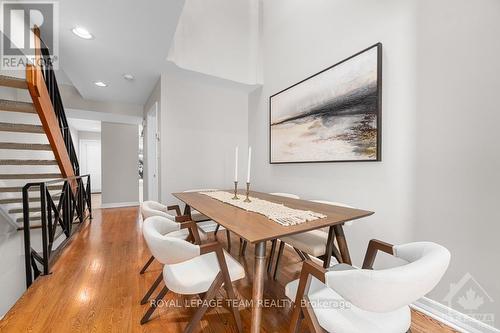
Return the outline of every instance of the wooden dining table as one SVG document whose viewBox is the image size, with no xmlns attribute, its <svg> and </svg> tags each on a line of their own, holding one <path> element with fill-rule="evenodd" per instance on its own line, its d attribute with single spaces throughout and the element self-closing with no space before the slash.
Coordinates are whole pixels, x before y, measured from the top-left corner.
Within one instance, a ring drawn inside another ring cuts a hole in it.
<svg viewBox="0 0 500 333">
<path fill-rule="evenodd" d="M 345 222 L 362 218 L 373 214 L 373 212 L 364 210 L 319 203 L 306 200 L 295 199 L 258 192 L 251 191 L 249 196 L 281 204 L 294 209 L 308 210 L 325 215 L 327 217 L 291 226 L 285 226 L 273 221 L 261 214 L 245 210 L 218 200 L 197 192 L 189 192 L 173 193 L 174 196 L 186 204 L 187 212 L 192 208 L 198 211 L 209 218 L 255 246 L 254 281 L 253 280 L 252 303 L 251 332 L 255 333 L 260 332 L 263 298 L 266 254 L 266 242 L 287 236 L 321 228 L 329 227 L 328 237 L 324 259 L 324 266 L 329 267 L 331 256 L 336 254 L 342 263 L 352 264 L 343 228 Z M 239 200 L 245 199 L 243 191 L 239 191 Z"/>
</svg>

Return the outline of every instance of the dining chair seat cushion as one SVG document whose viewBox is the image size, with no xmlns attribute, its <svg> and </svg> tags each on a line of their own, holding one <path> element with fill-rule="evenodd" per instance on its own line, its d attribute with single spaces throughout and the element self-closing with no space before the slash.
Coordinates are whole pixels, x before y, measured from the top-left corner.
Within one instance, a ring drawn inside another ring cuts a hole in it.
<svg viewBox="0 0 500 333">
<path fill-rule="evenodd" d="M 314 230 L 306 232 L 289 236 L 283 237 L 280 239 L 291 246 L 306 253 L 316 257 L 323 255 L 326 251 L 326 245 L 328 237 L 328 234 L 322 230 Z"/>
<path fill-rule="evenodd" d="M 177 264 L 169 264 L 164 266 L 163 275 L 166 287 L 170 290 L 176 293 L 186 295 L 192 295 L 207 292 L 220 270 L 216 254 L 217 253 L 211 252 Z M 225 257 L 230 277 L 232 282 L 245 278 L 245 271 L 242 265 L 224 250 Z"/>
<path fill-rule="evenodd" d="M 208 221 L 211 219 L 209 218 L 203 214 L 197 211 L 193 210 L 192 212 L 191 210 L 191 219 L 196 222 L 207 221 Z"/>
<path fill-rule="evenodd" d="M 217 226 L 217 223 L 211 220 L 208 221 L 200 222 L 197 223 L 198 228 L 202 230 L 203 232 L 207 233 L 214 232 Z M 221 226 L 220 226 L 219 230 L 223 230 L 225 228 Z"/>
<path fill-rule="evenodd" d="M 332 289 L 328 287 L 312 276 L 310 288 L 308 295 L 315 314 L 321 327 L 329 332 L 344 333 L 378 332 L 389 333 L 404 333 L 410 328 L 411 322 L 411 314 L 409 306 L 405 306 L 390 312 L 381 313 L 365 311 L 353 305 L 344 299 Z M 297 279 L 287 284 L 285 288 L 285 295 L 294 302 L 298 286 L 299 280 Z"/>
</svg>

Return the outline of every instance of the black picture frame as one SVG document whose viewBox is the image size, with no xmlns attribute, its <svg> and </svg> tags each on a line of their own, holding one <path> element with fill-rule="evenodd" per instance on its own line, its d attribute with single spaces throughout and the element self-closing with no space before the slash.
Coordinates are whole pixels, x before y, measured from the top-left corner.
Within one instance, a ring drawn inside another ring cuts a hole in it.
<svg viewBox="0 0 500 333">
<path fill-rule="evenodd" d="M 313 163 L 361 162 L 378 162 L 382 161 L 382 43 L 379 42 L 360 51 L 355 54 L 336 63 L 280 91 L 274 94 L 269 97 L 269 142 L 269 164 L 290 164 Z M 361 159 L 339 160 L 325 160 L 303 161 L 272 161 L 272 99 L 280 94 L 293 88 L 321 74 L 334 68 L 339 65 L 344 63 L 374 48 L 377 48 L 377 85 L 376 83 L 377 91 L 376 95 L 377 97 L 377 121 L 376 148 L 377 150 L 375 159 Z"/>
</svg>

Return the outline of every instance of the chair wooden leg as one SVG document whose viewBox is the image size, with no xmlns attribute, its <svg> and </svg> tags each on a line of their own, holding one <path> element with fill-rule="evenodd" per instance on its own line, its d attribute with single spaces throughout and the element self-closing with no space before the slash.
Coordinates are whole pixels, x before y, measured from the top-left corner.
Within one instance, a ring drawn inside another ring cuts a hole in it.
<svg viewBox="0 0 500 333">
<path fill-rule="evenodd" d="M 270 273 L 272 272 L 272 266 L 274 258 L 274 255 L 276 247 L 277 239 L 273 239 L 275 240 L 272 240 L 270 254 L 268 260 L 267 272 Z"/>
<path fill-rule="evenodd" d="M 152 294 L 156 289 L 161 282 L 163 278 L 163 276 L 161 272 L 154 282 L 141 300 L 140 304 L 142 305 L 147 303 Z"/>
<path fill-rule="evenodd" d="M 239 256 L 245 256 L 246 253 L 247 241 L 240 238 L 240 247 Z"/>
<path fill-rule="evenodd" d="M 220 226 L 220 224 L 217 224 L 217 225 L 214 231 L 214 235 L 216 236 L 219 230 Z"/>
<path fill-rule="evenodd" d="M 158 302 L 162 300 L 168 291 L 168 288 L 165 286 L 160 292 L 156 298 L 151 302 L 151 305 L 147 312 L 145 313 L 140 322 L 141 324 L 142 325 L 148 322 L 151 316 L 157 307 L 158 306 Z"/>
<path fill-rule="evenodd" d="M 232 251 L 231 250 L 231 240 L 230 233 L 229 229 L 226 229 L 226 236 L 228 244 L 228 252 Z"/>
<path fill-rule="evenodd" d="M 238 329 L 238 332 L 242 333 L 242 324 L 240 314 L 238 308 L 235 304 L 236 297 L 231 279 L 227 265 L 224 253 L 221 251 L 217 251 L 216 253 L 221 271 L 220 273 L 222 274 L 224 285 L 228 299 L 230 302 L 231 311 L 233 315 L 236 325 Z"/>
<path fill-rule="evenodd" d="M 140 272 L 140 274 L 144 274 L 144 273 L 154 260 L 154 256 L 151 256 L 148 260 L 143 267 Z"/>
<path fill-rule="evenodd" d="M 206 294 L 201 305 L 191 319 L 184 331 L 186 333 L 192 333 L 196 327 L 199 323 L 201 319 L 208 309 L 209 301 L 213 299 L 216 295 L 217 291 L 219 290 L 222 285 L 224 281 L 222 274 L 222 272 L 219 272 Z"/>
<path fill-rule="evenodd" d="M 290 326 L 289 331 L 289 333 L 299 333 L 300 327 L 301 329 L 302 322 L 304 318 L 303 314 L 301 310 L 300 309 L 298 315 L 297 319 L 295 319 L 292 317 Z M 293 312 L 292 315 L 293 317 Z"/>
<path fill-rule="evenodd" d="M 228 271 L 222 271 L 224 279 L 224 287 L 225 289 L 230 302 L 231 311 L 237 327 L 238 328 L 238 332 L 242 333 L 242 324 L 240 314 L 238 309 L 239 308 L 235 306 L 234 301 L 236 300 L 236 296 L 234 291 L 232 282 Z"/>
<path fill-rule="evenodd" d="M 274 273 L 273 276 L 273 280 L 275 280 L 277 279 L 277 275 L 279 267 L 279 263 L 282 256 L 285 244 L 285 242 L 281 241 L 280 242 L 280 243 L 276 260 Z"/>
<path fill-rule="evenodd" d="M 306 260 L 306 258 L 302 252 L 303 251 L 298 250 L 297 248 L 293 247 L 293 248 L 299 256 L 301 258 L 301 262 L 302 261 Z"/>
</svg>

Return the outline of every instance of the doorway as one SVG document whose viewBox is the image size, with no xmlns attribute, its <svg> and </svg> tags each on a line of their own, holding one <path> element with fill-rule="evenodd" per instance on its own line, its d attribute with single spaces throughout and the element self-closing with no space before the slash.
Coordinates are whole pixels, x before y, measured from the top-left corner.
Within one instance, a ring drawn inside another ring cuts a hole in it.
<svg viewBox="0 0 500 333">
<path fill-rule="evenodd" d="M 158 104 L 156 101 L 148 111 L 146 119 L 146 131 L 147 153 L 147 159 L 146 163 L 147 169 L 147 179 L 143 180 L 147 183 L 147 196 L 148 200 L 159 201 L 159 192 L 158 171 L 159 167 L 158 158 L 158 143 L 159 139 L 158 126 Z"/>
<path fill-rule="evenodd" d="M 97 140 L 80 139 L 80 166 L 82 175 L 89 174 L 91 175 L 92 186 L 92 193 L 100 193 L 101 191 L 101 142 Z"/>
</svg>

